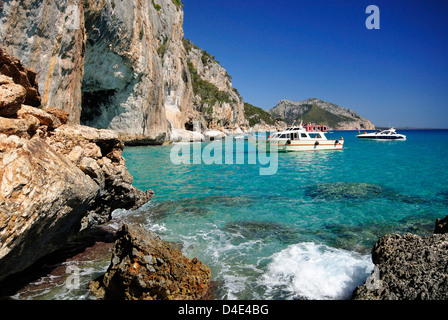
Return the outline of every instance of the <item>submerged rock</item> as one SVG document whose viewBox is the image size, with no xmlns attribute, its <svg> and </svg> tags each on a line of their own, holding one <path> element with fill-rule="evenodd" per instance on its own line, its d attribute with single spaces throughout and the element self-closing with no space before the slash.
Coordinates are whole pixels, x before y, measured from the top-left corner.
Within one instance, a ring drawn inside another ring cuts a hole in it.
<svg viewBox="0 0 448 320">
<path fill-rule="evenodd" d="M 299 231 L 294 228 L 288 226 L 273 222 L 251 220 L 247 221 L 238 221 L 227 223 L 223 228 L 225 231 L 244 238 L 245 239 L 254 239 L 275 240 L 279 241 L 283 243 L 290 244 L 299 242 L 302 235 Z"/>
<path fill-rule="evenodd" d="M 117 232 L 111 263 L 105 275 L 96 281 L 91 282 L 90 286 L 91 292 L 101 299 L 142 300 L 197 300 L 206 298 L 210 283 L 211 273 L 210 268 L 196 258 L 190 259 L 184 256 L 182 252 L 161 239 L 154 233 L 146 230 L 140 225 L 125 225 Z"/>
<path fill-rule="evenodd" d="M 324 183 L 309 187 L 306 191 L 305 194 L 315 199 L 335 200 L 346 199 L 369 199 L 382 196 L 386 193 L 385 189 L 382 187 L 374 184 L 362 183 L 336 182 L 334 183 Z"/>
<path fill-rule="evenodd" d="M 199 215 L 204 216 L 210 214 L 216 213 L 219 207 L 234 207 L 238 208 L 250 206 L 254 204 L 255 200 L 254 198 L 243 196 L 219 195 L 212 195 L 199 198 L 188 198 L 164 201 L 159 202 L 148 208 L 148 214 L 155 218 L 160 219 L 176 215 L 188 215 L 192 216 Z"/>
<path fill-rule="evenodd" d="M 365 284 L 355 289 L 352 299 L 387 300 L 412 300 L 416 299 L 433 300 L 448 300 L 448 233 L 421 237 L 413 234 L 399 235 L 388 235 L 381 238 L 372 249 L 372 260 L 375 265 L 375 270 L 367 280 Z"/>
<path fill-rule="evenodd" d="M 380 186 L 375 184 L 365 183 L 341 182 L 336 182 L 332 183 L 323 183 L 308 187 L 305 192 L 305 195 L 320 200 L 347 200 L 351 199 L 358 200 L 365 200 L 377 198 L 384 198 L 393 201 L 398 201 L 411 204 L 425 204 L 431 201 L 431 200 L 422 197 L 410 195 L 400 194 L 390 188 Z"/>
</svg>

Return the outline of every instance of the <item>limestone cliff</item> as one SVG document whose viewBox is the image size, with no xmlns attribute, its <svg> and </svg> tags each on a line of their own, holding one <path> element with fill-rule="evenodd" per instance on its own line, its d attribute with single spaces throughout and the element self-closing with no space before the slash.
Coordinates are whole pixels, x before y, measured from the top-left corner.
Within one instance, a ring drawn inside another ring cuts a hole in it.
<svg viewBox="0 0 448 320">
<path fill-rule="evenodd" d="M 326 124 L 332 129 L 339 130 L 372 130 L 376 128 L 373 123 L 358 114 L 354 111 L 316 98 L 312 98 L 302 101 L 281 100 L 277 105 L 277 106 L 269 110 L 270 114 L 285 120 L 289 125 L 302 119 L 305 122 L 312 122 Z"/>
<path fill-rule="evenodd" d="M 194 120 L 202 122 L 205 126 L 235 129 L 244 125 L 244 112 L 241 98 L 231 88 L 231 82 L 226 76 L 226 71 L 218 64 L 213 62 L 205 66 L 201 58 L 204 54 L 199 48 L 188 52 L 183 44 L 183 11 L 180 1 L 166 0 L 57 0 L 53 1 L 33 0 L 16 1 L 4 0 L 0 13 L 0 37 L 7 52 L 21 59 L 24 64 L 37 72 L 37 79 L 42 97 L 43 108 L 57 107 L 69 113 L 71 122 L 116 131 L 121 139 L 130 144 L 158 144 L 170 139 L 171 129 L 190 129 Z M 225 91 L 229 97 L 224 103 L 205 104 L 194 92 L 193 80 L 196 75 L 192 75 L 189 60 L 198 71 L 200 77 Z"/>
<path fill-rule="evenodd" d="M 8 56 L 0 47 L 0 281 L 12 274 L 25 269 L 42 257 L 60 248 L 71 237 L 76 235 L 79 231 L 109 220 L 112 211 L 118 208 L 136 209 L 150 200 L 153 194 L 151 190 L 144 192 L 132 186 L 132 177 L 127 170 L 122 153 L 124 145 L 115 131 L 70 124 L 67 112 L 56 108 L 40 109 L 24 104 L 24 102 L 33 102 L 39 95 L 37 86 L 33 85 L 35 73 L 25 67 L 15 58 Z M 6 69 L 11 76 L 3 74 Z M 21 82 L 29 87 L 22 87 Z"/>
<path fill-rule="evenodd" d="M 37 75 L 37 80 L 42 97 L 42 105 L 47 106 L 56 106 L 68 112 L 72 120 L 79 122 L 81 111 L 81 85 L 83 74 L 85 43 L 85 34 L 83 10 L 81 2 L 77 0 L 65 1 L 50 1 L 34 0 L 12 1 L 7 0 L 2 1 L 3 7 L 0 11 L 0 35 L 2 45 L 10 55 L 17 57 L 28 67 L 36 71 Z"/>
<path fill-rule="evenodd" d="M 184 45 L 187 52 L 188 66 L 192 78 L 193 92 L 193 101 L 195 108 L 202 115 L 201 119 L 209 129 L 215 129 L 225 131 L 225 129 L 235 130 L 248 128 L 249 124 L 244 115 L 244 104 L 242 99 L 237 90 L 233 88 L 230 76 L 222 65 L 209 53 L 193 44 L 190 40 L 184 39 Z"/>
</svg>

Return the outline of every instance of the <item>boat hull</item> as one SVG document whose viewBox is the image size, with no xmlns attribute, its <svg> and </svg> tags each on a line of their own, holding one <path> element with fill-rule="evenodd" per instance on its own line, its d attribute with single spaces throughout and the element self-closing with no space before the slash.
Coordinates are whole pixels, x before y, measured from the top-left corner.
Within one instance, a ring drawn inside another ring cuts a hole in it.
<svg viewBox="0 0 448 320">
<path fill-rule="evenodd" d="M 259 150 L 264 150 L 267 152 L 290 152 L 313 151 L 341 150 L 342 150 L 344 142 L 343 140 L 324 140 L 316 142 L 317 141 L 290 141 L 290 143 L 281 140 L 277 141 L 261 140 L 254 140 L 250 142 L 255 145 Z"/>
<path fill-rule="evenodd" d="M 366 136 L 358 135 L 357 138 L 367 140 L 390 140 L 406 140 L 406 138 L 402 136 Z"/>
</svg>

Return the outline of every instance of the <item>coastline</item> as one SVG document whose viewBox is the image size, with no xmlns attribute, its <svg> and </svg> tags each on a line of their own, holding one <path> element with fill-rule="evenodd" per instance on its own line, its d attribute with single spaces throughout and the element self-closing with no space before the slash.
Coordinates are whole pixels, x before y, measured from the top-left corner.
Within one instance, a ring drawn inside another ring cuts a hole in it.
<svg viewBox="0 0 448 320">
<path fill-rule="evenodd" d="M 104 230 L 116 209 L 136 209 L 148 204 L 154 194 L 152 190 L 145 192 L 133 187 L 133 179 L 126 166 L 123 155 L 124 143 L 114 131 L 72 124 L 68 121 L 69 115 L 62 110 L 53 108 L 44 110 L 25 104 L 25 100 L 33 100 L 27 96 L 27 89 L 6 75 L 1 83 L 15 93 L 2 106 L 0 147 L 3 164 L 2 175 L 2 248 L 0 260 L 1 280 L 9 281 L 9 277 L 20 276 L 22 271 L 27 272 L 44 258 L 59 255 L 61 247 L 69 256 L 61 255 L 63 269 L 54 269 L 59 278 L 67 269 L 66 264 L 77 259 L 92 259 L 89 254 L 96 250 L 107 257 L 112 249 L 112 237 L 116 229 Z M 426 267 L 424 272 L 436 278 L 422 278 L 424 283 L 430 282 L 432 286 L 422 293 L 409 295 L 387 294 L 383 290 L 379 293 L 368 292 L 365 296 L 356 296 L 357 299 L 392 298 L 446 299 L 445 295 L 433 294 L 434 289 L 446 292 L 444 285 L 446 271 L 435 268 L 427 262 L 440 264 L 432 252 L 446 249 L 446 236 L 435 236 L 440 240 L 435 249 L 426 241 L 419 247 L 412 245 L 413 249 L 420 251 L 410 257 L 411 265 L 419 264 Z M 403 251 L 403 244 L 390 244 L 388 238 L 378 240 L 387 248 L 378 250 L 379 244 L 373 248 L 374 252 L 384 250 L 389 255 Z M 198 136 L 201 141 L 221 140 L 227 134 L 214 130 Z M 415 236 L 399 236 L 395 240 L 419 241 Z M 192 132 L 183 132 L 192 142 L 196 139 Z M 411 280 L 414 274 L 410 271 L 399 269 Z M 32 71 L 26 69 L 25 75 L 31 84 Z M 390 269 L 401 264 L 399 257 Z M 420 256 L 425 256 L 425 263 L 418 263 Z M 434 285 L 435 280 L 442 281 L 442 285 Z M 387 277 L 389 273 L 382 270 L 381 274 Z M 408 197 L 403 201 L 418 201 Z M 378 277 L 384 285 L 386 278 Z M 80 235 L 87 235 L 86 243 Z M 193 259 L 195 266 L 203 266 Z M 71 244 L 68 250 L 64 244 Z M 381 260 L 375 252 L 375 259 Z M 419 268 L 414 272 L 423 273 Z M 408 292 L 410 285 L 405 285 Z M 357 294 L 365 289 L 358 289 Z M 74 257 L 70 252 L 77 253 Z M 49 278 L 55 276 L 50 273 Z"/>
</svg>

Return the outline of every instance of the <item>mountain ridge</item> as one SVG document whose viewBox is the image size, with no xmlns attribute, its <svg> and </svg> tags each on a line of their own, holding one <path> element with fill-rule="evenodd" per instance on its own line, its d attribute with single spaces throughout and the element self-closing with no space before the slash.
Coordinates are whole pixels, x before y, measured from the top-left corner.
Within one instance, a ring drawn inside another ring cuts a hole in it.
<svg viewBox="0 0 448 320">
<path fill-rule="evenodd" d="M 372 122 L 356 113 L 354 110 L 347 108 L 316 98 L 310 98 L 302 101 L 295 101 L 284 99 L 280 100 L 276 106 L 268 111 L 272 116 L 282 118 L 286 123 L 291 124 L 301 119 L 305 122 L 317 122 L 326 125 L 335 130 L 371 130 L 375 129 L 375 126 Z"/>
</svg>

